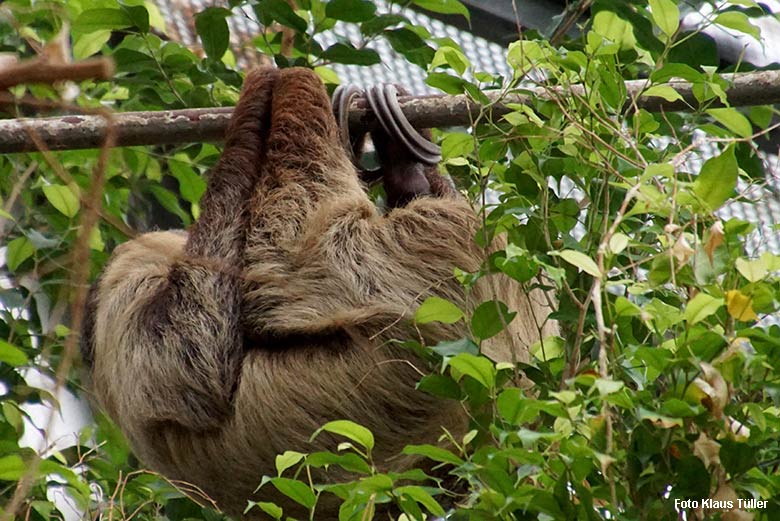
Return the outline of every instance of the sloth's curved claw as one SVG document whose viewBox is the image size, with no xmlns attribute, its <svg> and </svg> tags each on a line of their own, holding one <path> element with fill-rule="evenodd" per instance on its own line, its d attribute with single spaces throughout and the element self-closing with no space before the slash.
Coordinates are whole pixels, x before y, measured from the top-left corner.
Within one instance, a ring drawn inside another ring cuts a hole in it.
<svg viewBox="0 0 780 521">
<path fill-rule="evenodd" d="M 334 115 L 338 124 L 340 141 L 354 163 L 358 158 L 355 157 L 354 144 L 358 140 L 352 140 L 350 136 L 348 123 L 349 107 L 353 99 L 357 96 L 362 94 L 364 90 L 353 84 L 342 84 L 335 89 L 332 96 L 332 104 Z"/>
<path fill-rule="evenodd" d="M 441 151 L 440 147 L 429 141 L 413 128 L 402 111 L 397 99 L 399 93 L 393 84 L 374 85 L 365 92 L 365 96 L 380 123 L 388 135 L 400 140 L 411 155 L 421 162 L 428 165 L 437 165 L 441 159 Z"/>
</svg>

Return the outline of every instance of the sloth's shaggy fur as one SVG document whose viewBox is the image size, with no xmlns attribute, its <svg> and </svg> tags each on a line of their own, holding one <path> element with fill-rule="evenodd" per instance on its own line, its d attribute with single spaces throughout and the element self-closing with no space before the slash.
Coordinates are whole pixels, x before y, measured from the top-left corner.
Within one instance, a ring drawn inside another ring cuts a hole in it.
<svg viewBox="0 0 780 521">
<path fill-rule="evenodd" d="M 376 435 L 375 462 L 382 471 L 400 471 L 421 463 L 415 457 L 399 455 L 405 443 L 436 443 L 444 427 L 457 435 L 466 432 L 467 418 L 460 403 L 438 399 L 414 390 L 420 374 L 415 357 L 390 343 L 391 339 L 415 336 L 429 344 L 469 334 L 463 322 L 450 325 L 436 323 L 416 329 L 411 321 L 415 308 L 430 295 L 440 296 L 468 309 L 484 300 L 497 298 L 519 313 L 506 332 L 485 348 L 496 358 L 527 360 L 528 345 L 554 328 L 545 320 L 549 311 L 540 293 L 524 293 L 518 285 L 503 276 L 484 277 L 468 295 L 453 277 L 453 266 L 475 272 L 483 263 L 486 253 L 472 241 L 480 223 L 472 208 L 431 167 L 425 171 L 432 192 L 381 216 L 368 197 L 338 140 L 338 131 L 324 86 L 315 74 L 305 69 L 262 69 L 248 75 L 227 136 L 225 151 L 210 177 L 199 221 L 187 232 L 152 232 L 119 246 L 90 295 L 81 346 L 91 374 L 93 396 L 127 436 L 140 461 L 164 475 L 198 485 L 226 511 L 240 516 L 248 499 L 276 501 L 295 515 L 295 505 L 268 485 L 254 493 L 263 475 L 274 475 L 274 457 L 285 450 L 312 451 L 334 449 L 339 440 L 326 434 L 309 443 L 311 433 L 329 420 L 350 419 L 366 426 Z M 325 501 L 318 509 L 317 519 L 337 518 L 334 504 Z M 334 481 L 349 477 L 334 467 L 313 478 Z M 401 158 L 395 169 L 420 168 L 409 159 Z"/>
</svg>

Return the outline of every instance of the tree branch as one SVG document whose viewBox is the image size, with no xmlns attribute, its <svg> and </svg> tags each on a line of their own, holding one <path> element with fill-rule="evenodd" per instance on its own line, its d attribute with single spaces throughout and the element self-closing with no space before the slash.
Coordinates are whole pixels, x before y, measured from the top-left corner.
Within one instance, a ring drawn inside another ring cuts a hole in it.
<svg viewBox="0 0 780 521">
<path fill-rule="evenodd" d="M 117 113 L 113 119 L 117 146 L 168 144 L 191 142 L 217 142 L 222 140 L 233 108 L 202 108 L 169 111 Z M 31 134 L 38 136 L 50 150 L 82 149 L 99 147 L 103 141 L 108 123 L 104 117 L 92 115 L 70 115 L 50 118 L 0 120 L 0 153 L 26 152 L 38 150 Z M 464 95 L 427 95 L 399 98 L 402 110 L 412 125 L 417 128 L 442 127 L 468 125 L 479 113 L 481 106 Z M 763 71 L 722 76 L 732 85 L 726 90 L 730 106 L 749 106 L 780 103 L 780 71 Z M 683 99 L 671 102 L 659 97 L 642 95 L 648 84 L 647 80 L 626 81 L 627 107 L 634 105 L 652 112 L 669 111 L 690 111 L 698 106 L 691 83 L 679 81 L 668 82 Z M 573 85 L 568 90 L 560 87 L 536 87 L 509 94 L 496 91 L 485 93 L 492 103 L 492 117 L 497 118 L 511 111 L 507 104 L 529 104 L 533 99 L 558 97 L 571 95 L 584 96 L 586 90 L 580 85 Z M 364 99 L 357 99 L 350 108 L 349 125 L 352 132 L 359 133 L 372 129 L 377 122 Z"/>
</svg>

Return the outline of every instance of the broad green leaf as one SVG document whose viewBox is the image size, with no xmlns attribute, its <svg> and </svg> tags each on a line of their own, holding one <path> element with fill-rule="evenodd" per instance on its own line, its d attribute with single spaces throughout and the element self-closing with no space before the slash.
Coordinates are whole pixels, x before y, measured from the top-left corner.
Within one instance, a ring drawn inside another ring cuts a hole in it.
<svg viewBox="0 0 780 521">
<path fill-rule="evenodd" d="M 450 324 L 457 322 L 463 317 L 463 312 L 456 306 L 452 303 L 439 297 L 432 296 L 427 298 L 417 309 L 415 315 L 415 321 L 419 324 L 424 324 L 432 322 L 440 322 Z"/>
<path fill-rule="evenodd" d="M 428 444 L 423 444 L 421 445 L 407 445 L 403 450 L 403 454 L 412 455 L 418 455 L 426 457 L 436 462 L 449 463 L 453 465 L 460 465 L 465 462 L 460 457 L 448 450 L 443 448 Z"/>
<path fill-rule="evenodd" d="M 19 348 L 3 340 L 0 340 L 0 361 L 12 366 L 20 366 L 28 363 L 28 356 Z"/>
<path fill-rule="evenodd" d="M 594 277 L 600 278 L 602 275 L 595 261 L 583 253 L 573 250 L 564 250 L 557 253 L 562 259 Z"/>
<path fill-rule="evenodd" d="M 555 336 L 550 336 L 534 343 L 530 349 L 531 354 L 536 358 L 542 361 L 548 361 L 553 359 L 562 357 L 564 353 L 564 343 L 562 338 Z"/>
<path fill-rule="evenodd" d="M 297 503 L 310 510 L 316 503 L 317 499 L 314 493 L 305 483 L 293 479 L 278 477 L 262 480 L 270 483 L 280 492 Z"/>
<path fill-rule="evenodd" d="M 205 181 L 193 168 L 188 158 L 185 154 L 177 154 L 167 162 L 172 175 L 177 179 L 179 186 L 179 193 L 183 199 L 191 203 L 197 203 L 205 192 L 207 186 Z"/>
<path fill-rule="evenodd" d="M 335 420 L 327 423 L 321 427 L 312 435 L 311 440 L 324 431 L 343 436 L 359 444 L 368 450 L 372 450 L 374 446 L 374 437 L 370 430 L 360 425 L 350 421 L 344 420 Z"/>
<path fill-rule="evenodd" d="M 734 108 L 714 108 L 705 111 L 711 116 L 729 130 L 734 133 L 739 137 L 745 138 L 749 138 L 753 133 L 752 125 L 746 117 Z"/>
<path fill-rule="evenodd" d="M 602 378 L 597 378 L 595 381 L 595 385 L 601 397 L 607 396 L 615 393 L 619 391 L 624 387 L 624 383 L 621 381 L 614 380 Z"/>
<path fill-rule="evenodd" d="M 10 454 L 0 458 L 0 480 L 7 481 L 18 481 L 23 476 L 27 469 L 27 466 L 18 454 Z"/>
<path fill-rule="evenodd" d="M 444 14 L 459 14 L 464 16 L 468 20 L 470 20 L 470 14 L 467 8 L 458 0 L 413 0 L 414 4 L 424 9 L 434 12 Z"/>
<path fill-rule="evenodd" d="M 439 503 L 423 488 L 419 486 L 409 485 L 396 488 L 393 493 L 397 496 L 407 496 L 422 505 L 431 513 L 436 516 L 443 517 L 446 513 Z"/>
<path fill-rule="evenodd" d="M 50 203 L 59 211 L 67 217 L 74 217 L 78 212 L 80 207 L 80 203 L 78 198 L 69 187 L 62 185 L 44 185 L 43 190 L 44 194 Z"/>
<path fill-rule="evenodd" d="M 622 50 L 636 46 L 636 38 L 634 34 L 634 30 L 631 24 L 610 10 L 605 9 L 596 13 L 592 21 L 592 28 L 594 32 L 612 42 L 618 44 Z"/>
<path fill-rule="evenodd" d="M 705 293 L 701 292 L 688 302 L 685 309 L 684 318 L 692 325 L 701 321 L 715 313 L 724 303 L 723 298 L 719 298 L 713 297 Z"/>
<path fill-rule="evenodd" d="M 258 508 L 268 515 L 272 518 L 278 520 L 282 519 L 283 513 L 283 509 L 274 503 L 268 502 L 257 502 L 249 501 L 247 507 L 244 512 L 245 515 L 254 508 Z"/>
<path fill-rule="evenodd" d="M 305 33 L 308 27 L 308 23 L 302 18 L 295 13 L 286 0 L 262 0 L 258 5 L 256 9 L 260 10 L 267 16 L 269 16 L 281 24 L 291 28 L 300 33 Z"/>
<path fill-rule="evenodd" d="M 738 165 L 734 153 L 734 147 L 730 146 L 720 154 L 706 161 L 703 166 L 693 185 L 693 192 L 708 205 L 709 209 L 716 210 L 731 197 L 736 186 L 738 174 Z"/>
<path fill-rule="evenodd" d="M 405 17 L 397 14 L 380 14 L 380 15 L 373 17 L 361 24 L 361 31 L 363 35 L 369 36 L 377 34 L 385 29 L 404 22 L 407 21 Z"/>
<path fill-rule="evenodd" d="M 103 45 L 107 43 L 111 37 L 112 31 L 107 29 L 91 31 L 86 33 L 74 33 L 73 38 L 73 45 L 72 50 L 74 58 L 78 60 L 85 59 L 97 53 L 102 49 Z"/>
<path fill-rule="evenodd" d="M 749 260 L 742 258 L 738 258 L 735 263 L 737 269 L 749 282 L 756 282 L 764 279 L 770 271 L 767 259 L 771 257 L 763 256 L 759 259 Z"/>
<path fill-rule="evenodd" d="M 487 358 L 466 353 L 462 353 L 450 359 L 448 364 L 458 372 L 460 376 L 465 375 L 469 376 L 488 389 L 492 389 L 495 385 L 496 370 L 492 362 Z"/>
<path fill-rule="evenodd" d="M 508 308 L 503 302 L 495 301 L 487 301 L 479 305 L 475 310 L 472 316 L 471 323 L 471 328 L 474 336 L 480 340 L 484 340 L 493 337 L 502 331 L 516 316 L 516 312 L 509 312 Z"/>
<path fill-rule="evenodd" d="M 683 100 L 683 98 L 672 86 L 668 85 L 656 85 L 652 86 L 643 92 L 643 96 L 660 97 L 669 102 L 673 102 L 679 100 Z"/>
<path fill-rule="evenodd" d="M 74 33 L 87 33 L 102 30 L 112 30 L 123 29 L 132 26 L 133 22 L 129 16 L 122 9 L 103 8 L 84 10 L 73 23 L 72 29 Z"/>
<path fill-rule="evenodd" d="M 321 54 L 322 59 L 344 64 L 365 65 L 372 65 L 381 63 L 381 59 L 375 50 L 366 48 L 358 49 L 350 44 L 341 43 L 337 43 L 332 45 Z"/>
<path fill-rule="evenodd" d="M 88 244 L 89 248 L 95 251 L 104 251 L 105 245 L 100 230 L 98 226 L 94 226 L 90 231 L 90 235 L 88 240 Z"/>
<path fill-rule="evenodd" d="M 278 476 L 281 476 L 284 472 L 286 470 L 300 462 L 305 456 L 305 454 L 294 451 L 285 451 L 284 453 L 276 456 L 275 460 L 275 464 Z"/>
<path fill-rule="evenodd" d="M 613 234 L 608 243 L 609 250 L 614 254 L 618 254 L 625 250 L 629 243 L 629 237 L 624 234 L 620 233 Z"/>
<path fill-rule="evenodd" d="M 195 16 L 195 28 L 202 41 L 204 50 L 210 59 L 219 60 L 224 55 L 228 48 L 230 32 L 227 22 L 227 17 L 231 16 L 228 9 L 217 7 L 209 7 Z"/>
<path fill-rule="evenodd" d="M 368 463 L 359 455 L 353 452 L 338 454 L 324 451 L 310 454 L 306 458 L 306 465 L 317 467 L 326 467 L 332 465 L 336 465 L 350 472 L 355 472 L 365 474 L 371 474 L 371 469 Z"/>
<path fill-rule="evenodd" d="M 649 3 L 653 19 L 663 33 L 670 37 L 678 30 L 680 14 L 676 3 L 671 0 L 649 0 Z"/>
<path fill-rule="evenodd" d="M 150 27 L 149 14 L 146 7 L 142 5 L 123 5 L 122 9 L 126 14 L 135 28 L 142 33 L 148 33 Z"/>
<path fill-rule="evenodd" d="M 448 65 L 460 75 L 463 75 L 465 71 L 469 68 L 471 64 L 467 57 L 459 50 L 452 47 L 441 47 L 436 52 L 430 66 L 433 68 L 446 64 Z"/>
<path fill-rule="evenodd" d="M 760 29 L 751 23 L 750 19 L 744 12 L 738 11 L 727 11 L 720 14 L 715 18 L 714 23 L 734 30 L 740 32 L 747 34 L 760 41 L 761 37 Z"/>
<path fill-rule="evenodd" d="M 504 420 L 513 425 L 520 425 L 534 418 L 538 415 L 538 410 L 528 406 L 528 400 L 526 400 L 521 389 L 514 387 L 503 390 L 496 400 L 496 406 L 499 413 Z"/>
<path fill-rule="evenodd" d="M 447 73 L 429 73 L 426 79 L 426 83 L 430 86 L 452 95 L 463 94 L 466 84 L 465 80 Z"/>
<path fill-rule="evenodd" d="M 26 260 L 32 256 L 35 252 L 35 247 L 31 241 L 26 237 L 18 237 L 8 243 L 6 254 L 6 262 L 9 270 L 13 272 Z"/>
<path fill-rule="evenodd" d="M 376 5 L 372 2 L 365 0 L 332 0 L 327 3 L 325 12 L 328 17 L 353 23 L 357 23 L 370 20 L 374 15 L 376 11 Z"/>
</svg>

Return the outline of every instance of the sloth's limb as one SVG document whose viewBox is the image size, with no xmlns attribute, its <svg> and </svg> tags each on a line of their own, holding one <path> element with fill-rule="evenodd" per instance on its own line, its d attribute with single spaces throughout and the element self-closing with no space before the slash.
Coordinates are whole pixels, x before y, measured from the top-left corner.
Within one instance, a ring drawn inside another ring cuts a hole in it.
<svg viewBox="0 0 780 521">
<path fill-rule="evenodd" d="M 178 424 L 197 430 L 217 428 L 231 412 L 231 400 L 243 357 L 241 323 L 241 278 L 247 223 L 247 201 L 258 180 L 260 163 L 264 156 L 264 138 L 267 134 L 273 87 L 279 71 L 267 69 L 252 72 L 248 76 L 228 132 L 225 150 L 209 179 L 208 189 L 201 202 L 201 216 L 186 238 L 171 232 L 147 234 L 118 248 L 99 284 L 97 314 L 94 328 L 95 348 L 102 350 L 96 357 L 96 381 L 111 382 L 107 393 L 120 388 L 116 396 L 103 397 L 115 417 L 139 426 L 153 427 L 158 424 Z"/>
</svg>

